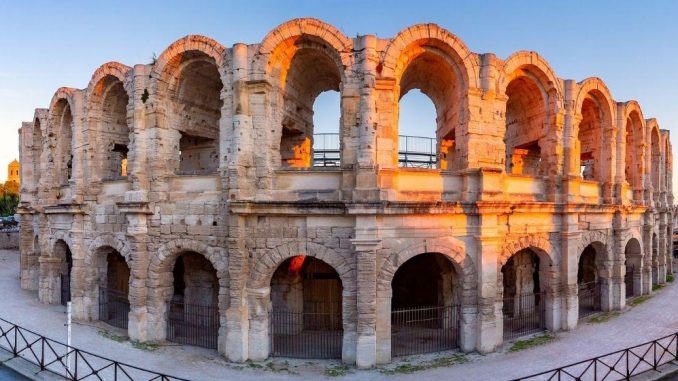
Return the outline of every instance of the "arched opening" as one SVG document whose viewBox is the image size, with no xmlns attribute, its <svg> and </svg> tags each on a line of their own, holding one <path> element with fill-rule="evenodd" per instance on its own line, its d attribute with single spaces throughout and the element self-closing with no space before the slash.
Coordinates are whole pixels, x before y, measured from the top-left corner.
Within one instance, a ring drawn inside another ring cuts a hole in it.
<svg viewBox="0 0 678 381">
<path fill-rule="evenodd" d="M 403 167 L 422 168 L 437 168 L 438 164 L 437 151 L 436 128 L 421 128 L 425 126 L 437 126 L 435 105 L 429 97 L 418 89 L 414 89 L 403 95 L 399 101 L 398 145 L 399 165 Z M 455 146 L 444 147 L 446 156 L 451 148 L 454 152 Z M 452 144 L 455 139 L 451 139 Z"/>
<path fill-rule="evenodd" d="M 129 130 L 127 122 L 127 107 L 129 98 L 122 82 L 116 76 L 108 75 L 99 82 L 94 90 L 94 96 L 100 102 L 100 117 L 98 133 L 101 140 L 102 157 L 101 164 L 101 175 L 103 179 L 116 179 L 127 175 L 127 158 L 129 142 Z"/>
<path fill-rule="evenodd" d="M 300 255 L 285 260 L 276 270 L 271 280 L 271 327 L 272 355 L 277 356 L 301 358 L 342 358 L 343 325 L 342 316 L 342 282 L 337 272 L 328 264 L 313 257 Z"/>
<path fill-rule="evenodd" d="M 72 147 L 73 125 L 73 118 L 71 108 L 69 102 L 65 99 L 60 99 L 56 103 L 52 112 L 52 124 L 54 126 L 54 135 L 57 140 L 55 156 L 55 176 L 56 184 L 62 186 L 67 185 L 72 176 L 72 168 L 73 160 Z"/>
<path fill-rule="evenodd" d="M 55 244 L 53 253 L 54 257 L 59 259 L 58 269 L 58 273 L 60 277 L 60 296 L 61 304 L 64 305 L 71 301 L 71 275 L 73 264 L 72 255 L 69 247 L 65 241 L 61 240 L 57 240 Z"/>
<path fill-rule="evenodd" d="M 643 159 L 642 150 L 642 126 L 640 117 L 637 111 L 633 111 L 626 120 L 625 133 L 625 140 L 626 144 L 625 155 L 625 179 L 633 191 L 634 197 L 637 200 L 641 198 L 640 196 L 642 188 L 642 163 Z"/>
<path fill-rule="evenodd" d="M 408 62 L 398 82 L 399 95 L 398 133 L 403 135 L 398 137 L 399 167 L 437 168 L 444 170 L 460 170 L 460 154 L 456 142 L 456 127 L 461 124 L 463 113 L 463 102 L 460 90 L 462 86 L 454 64 L 448 56 L 431 41 L 432 46 L 414 45 L 407 48 Z M 416 100 L 423 100 L 422 104 L 433 104 L 435 108 L 435 123 L 428 125 L 426 106 L 420 110 L 417 117 L 418 125 L 407 134 L 403 134 L 406 130 L 404 124 L 406 115 L 401 115 L 401 105 L 406 96 L 414 91 Z M 417 90 L 428 98 L 420 97 Z"/>
<path fill-rule="evenodd" d="M 392 356 L 398 356 L 434 352 L 457 348 L 459 343 L 459 329 L 461 286 L 461 279 L 451 261 L 441 254 L 435 253 L 424 253 L 411 258 L 399 267 L 392 280 L 391 326 L 391 348 Z"/>
<path fill-rule="evenodd" d="M 532 249 L 524 249 L 514 253 L 501 268 L 501 272 L 503 280 L 503 334 L 504 340 L 508 340 L 525 335 L 543 331 L 546 327 L 545 318 L 545 295 L 543 291 L 540 276 L 540 258 Z"/>
<path fill-rule="evenodd" d="M 579 259 L 577 282 L 578 282 L 579 319 L 584 318 L 601 311 L 601 302 L 600 281 L 598 273 L 598 267 L 597 263 L 599 255 L 598 250 L 602 250 L 602 248 L 590 243 L 583 251 Z"/>
<path fill-rule="evenodd" d="M 98 320 L 105 322 L 115 327 L 126 329 L 128 328 L 128 318 L 130 310 L 129 296 L 129 288 L 130 270 L 124 257 L 116 250 L 110 247 L 104 247 L 97 249 L 94 255 L 96 272 L 96 286 L 98 289 Z"/>
<path fill-rule="evenodd" d="M 606 108 L 602 104 L 605 97 L 594 92 L 590 92 L 582 103 L 581 112 L 582 119 L 579 125 L 578 134 L 578 139 L 580 151 L 580 166 L 582 179 L 589 180 L 604 181 L 602 170 L 603 171 L 609 161 L 604 150 L 604 130 L 606 125 L 609 125 L 609 115 L 605 112 Z"/>
<path fill-rule="evenodd" d="M 652 253 L 651 257 L 652 271 L 652 284 L 654 285 L 659 283 L 659 277 L 658 273 L 659 269 L 658 242 L 658 238 L 656 233 L 653 233 L 652 236 L 651 247 Z"/>
<path fill-rule="evenodd" d="M 651 134 L 651 145 L 650 149 L 651 161 L 651 179 L 653 190 L 657 195 L 660 191 L 661 156 L 660 145 L 660 139 L 659 132 L 657 128 L 653 128 Z M 658 202 L 658 197 L 654 199 Z"/>
<path fill-rule="evenodd" d="M 509 83 L 506 89 L 507 100 L 505 117 L 506 125 L 504 140 L 506 147 L 506 172 L 513 174 L 522 174 L 534 176 L 544 175 L 546 171 L 542 157 L 542 144 L 541 139 L 545 133 L 548 119 L 547 100 L 547 95 L 543 90 L 535 76 L 525 67 L 520 74 Z"/>
<path fill-rule="evenodd" d="M 315 161 L 315 155 L 312 148 L 316 147 L 314 135 L 317 131 L 314 122 L 314 113 L 321 111 L 314 108 L 314 103 L 320 94 L 329 91 L 341 92 L 341 84 L 342 76 L 338 64 L 341 60 L 336 52 L 323 41 L 314 37 L 304 35 L 296 38 L 288 43 L 294 45 L 294 52 L 285 52 L 292 57 L 287 64 L 282 62 L 273 71 L 272 76 L 280 79 L 280 85 L 282 92 L 282 108 L 280 149 L 280 160 L 282 168 L 308 168 L 316 164 L 320 166 L 324 161 Z M 341 117 L 332 121 L 328 121 L 334 134 L 339 129 L 339 137 L 333 138 L 335 144 L 339 142 L 339 152 L 341 144 L 341 127 L 337 128 L 341 123 Z M 331 109 L 328 105 L 323 105 L 323 111 Z M 341 99 L 338 108 L 341 110 Z M 319 145 L 324 145 L 324 139 Z M 330 162 L 336 163 L 336 159 Z"/>
<path fill-rule="evenodd" d="M 168 308 L 167 340 L 181 344 L 192 345 L 213 349 L 217 349 L 218 333 L 220 322 L 218 308 L 219 284 L 217 273 L 210 261 L 199 253 L 188 251 L 177 257 L 172 273 L 173 293 Z"/>
<path fill-rule="evenodd" d="M 39 181 L 41 174 L 41 158 L 43 150 L 43 143 L 40 120 L 37 118 L 34 120 L 33 127 L 32 141 L 33 145 L 33 180 L 35 188 L 37 189 Z"/>
<path fill-rule="evenodd" d="M 169 96 L 171 104 L 167 118 L 168 123 L 174 132 L 171 136 L 175 156 L 170 158 L 170 166 L 176 174 L 190 175 L 215 173 L 219 166 L 219 124 L 223 102 L 221 98 L 221 91 L 223 86 L 216 62 L 213 58 L 200 51 L 186 51 L 176 56 L 168 62 L 165 71 L 169 85 Z"/>
<path fill-rule="evenodd" d="M 628 298 L 641 295 L 642 291 L 642 255 L 641 246 L 638 240 L 633 238 L 627 242 L 625 249 L 625 276 L 624 278 L 625 282 L 626 298 Z"/>
<path fill-rule="evenodd" d="M 322 167 L 336 167 L 340 166 L 341 152 L 341 145 L 339 127 L 339 122 L 341 119 L 341 111 L 339 106 L 341 102 L 339 91 L 327 90 L 318 95 L 313 103 L 313 166 Z"/>
</svg>

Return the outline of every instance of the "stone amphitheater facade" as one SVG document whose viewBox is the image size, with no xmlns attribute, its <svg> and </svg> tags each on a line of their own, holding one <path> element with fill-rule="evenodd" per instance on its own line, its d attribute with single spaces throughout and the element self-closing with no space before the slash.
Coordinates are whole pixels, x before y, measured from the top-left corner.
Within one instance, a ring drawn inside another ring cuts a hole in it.
<svg viewBox="0 0 678 381">
<path fill-rule="evenodd" d="M 455 35 L 435 24 L 416 24 L 385 40 L 369 34 L 352 38 L 318 19 L 293 19 L 271 30 L 260 43 L 225 46 L 207 37 L 190 35 L 176 41 L 151 63 L 128 66 L 112 61 L 96 69 L 86 89 L 58 88 L 49 105 L 20 127 L 21 187 L 21 285 L 49 304 L 71 299 L 77 320 L 102 320 L 102 290 L 112 287 L 125 292 L 129 310 L 124 319 L 130 338 L 144 342 L 170 340 L 172 311 L 187 312 L 172 302 L 214 307 L 214 347 L 231 361 L 259 360 L 292 352 L 276 349 L 286 333 L 294 343 L 307 327 L 305 322 L 288 332 L 275 327 L 275 313 L 339 315 L 338 322 L 317 324 L 315 330 L 339 333 L 339 347 L 333 356 L 366 369 L 407 351 L 398 332 L 411 332 L 404 340 L 416 340 L 419 327 L 455 337 L 436 348 L 436 338 L 422 351 L 457 347 L 464 351 L 492 352 L 509 339 L 507 322 L 523 313 L 523 295 L 531 308 L 540 310 L 539 328 L 555 331 L 575 329 L 587 306 L 602 311 L 623 309 L 629 295 L 648 294 L 672 272 L 671 257 L 673 211 L 671 142 L 655 119 L 646 119 L 636 101 L 616 102 L 602 79 L 592 77 L 581 81 L 561 79 L 539 53 L 520 51 L 503 60 L 492 54 L 475 54 Z M 403 161 L 399 146 L 398 119 L 400 97 L 415 88 L 429 96 L 437 111 L 432 168 L 416 168 Z M 339 159 L 332 167 L 315 165 L 312 102 L 328 89 L 340 92 Z M 433 327 L 399 322 L 393 311 L 429 307 L 456 309 Z M 584 293 L 591 293 L 595 301 L 583 301 Z"/>
</svg>

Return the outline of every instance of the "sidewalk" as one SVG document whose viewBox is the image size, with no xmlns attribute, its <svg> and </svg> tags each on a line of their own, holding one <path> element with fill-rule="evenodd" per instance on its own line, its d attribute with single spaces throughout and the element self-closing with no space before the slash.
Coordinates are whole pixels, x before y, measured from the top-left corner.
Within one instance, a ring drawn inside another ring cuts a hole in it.
<svg viewBox="0 0 678 381">
<path fill-rule="evenodd" d="M 539 372 L 631 346 L 678 331 L 678 286 L 670 284 L 647 301 L 603 323 L 582 325 L 572 332 L 558 332 L 556 341 L 518 352 L 508 353 L 508 345 L 495 353 L 486 355 L 468 354 L 463 357 L 467 362 L 447 367 L 423 370 L 409 374 L 398 372 L 385 373 L 383 369 L 363 371 L 338 367 L 338 361 L 275 359 L 261 363 L 234 364 L 228 362 L 213 351 L 183 346 L 164 346 L 154 351 L 137 350 L 128 342 L 120 343 L 104 337 L 97 332 L 104 330 L 116 333 L 115 329 L 96 322 L 75 324 L 73 328 L 73 346 L 119 361 L 180 377 L 196 380 L 300 380 L 335 379 L 363 381 L 368 380 L 417 380 L 421 379 L 454 380 L 504 380 Z M 65 307 L 43 305 L 37 301 L 37 293 L 19 289 L 19 255 L 17 251 L 0 250 L 0 317 L 59 341 L 66 342 Z M 439 359 L 445 362 L 452 354 L 446 353 L 396 361 L 388 370 L 399 364 L 405 369 L 422 361 Z M 327 369 L 335 369 L 337 373 L 346 375 L 331 378 L 323 375 Z"/>
</svg>

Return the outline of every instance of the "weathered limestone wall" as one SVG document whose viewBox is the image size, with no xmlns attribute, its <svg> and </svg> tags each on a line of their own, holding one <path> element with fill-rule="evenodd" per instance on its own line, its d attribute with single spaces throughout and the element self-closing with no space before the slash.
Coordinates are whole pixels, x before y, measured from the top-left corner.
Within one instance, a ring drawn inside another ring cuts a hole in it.
<svg viewBox="0 0 678 381">
<path fill-rule="evenodd" d="M 71 265 L 69 285 L 77 319 L 98 319 L 99 288 L 106 284 L 107 253 L 118 252 L 129 266 L 129 337 L 139 341 L 166 340 L 170 303 L 177 294 L 174 272 L 178 258 L 193 252 L 207 260 L 183 273 L 184 296 L 219 308 L 218 351 L 232 361 L 263 360 L 271 354 L 270 314 L 282 301 L 295 310 L 327 293 L 308 296 L 297 283 L 272 280 L 277 268 L 289 258 L 311 255 L 335 271 L 341 283 L 341 360 L 366 368 L 392 360 L 393 277 L 405 262 L 423 253 L 436 253 L 436 263 L 448 263 L 439 299 L 458 308 L 459 346 L 463 351 L 492 352 L 504 342 L 504 297 L 517 290 L 505 289 L 503 269 L 516 253 L 528 253 L 540 263 L 531 267 L 518 258 L 521 285 L 530 288 L 529 272 L 537 275 L 547 330 L 572 330 L 578 323 L 582 284 L 591 279 L 596 285 L 600 310 L 618 310 L 625 306 L 629 268 L 633 295 L 647 294 L 671 272 L 672 162 L 670 136 L 654 119 L 645 119 L 637 101 L 616 102 L 603 81 L 592 77 L 579 82 L 559 78 L 545 59 L 534 52 L 518 52 L 505 59 L 472 52 L 456 36 L 434 24 L 414 25 L 386 40 L 369 35 L 350 38 L 318 19 L 295 19 L 276 27 L 260 43 L 227 48 L 204 36 L 185 36 L 166 49 L 153 64 L 129 67 L 113 61 L 100 66 L 85 89 L 59 88 L 47 109 L 37 109 L 32 122 L 25 122 L 19 131 L 22 168 L 20 247 L 22 288 L 36 290 L 44 303 L 60 303 L 61 287 Z M 427 127 L 436 138 L 436 168 L 405 168 L 399 160 L 398 104 L 403 95 L 418 88 L 436 105 L 436 124 Z M 340 166 L 313 167 L 313 103 L 325 91 L 340 92 Z M 218 288 L 205 300 L 192 296 Z"/>
</svg>

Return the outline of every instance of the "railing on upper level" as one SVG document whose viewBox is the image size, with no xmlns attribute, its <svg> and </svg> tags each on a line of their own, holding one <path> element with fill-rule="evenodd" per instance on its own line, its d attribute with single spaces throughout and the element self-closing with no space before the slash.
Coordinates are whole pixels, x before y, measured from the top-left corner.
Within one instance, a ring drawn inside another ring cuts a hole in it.
<svg viewBox="0 0 678 381">
<path fill-rule="evenodd" d="M 436 138 L 409 136 L 401 135 L 399 138 L 399 164 L 401 167 L 418 168 L 435 168 L 437 159 Z M 314 153 L 313 158 L 313 167 L 338 167 L 340 164 L 340 138 L 338 133 L 320 133 L 314 134 L 313 149 Z"/>
</svg>

